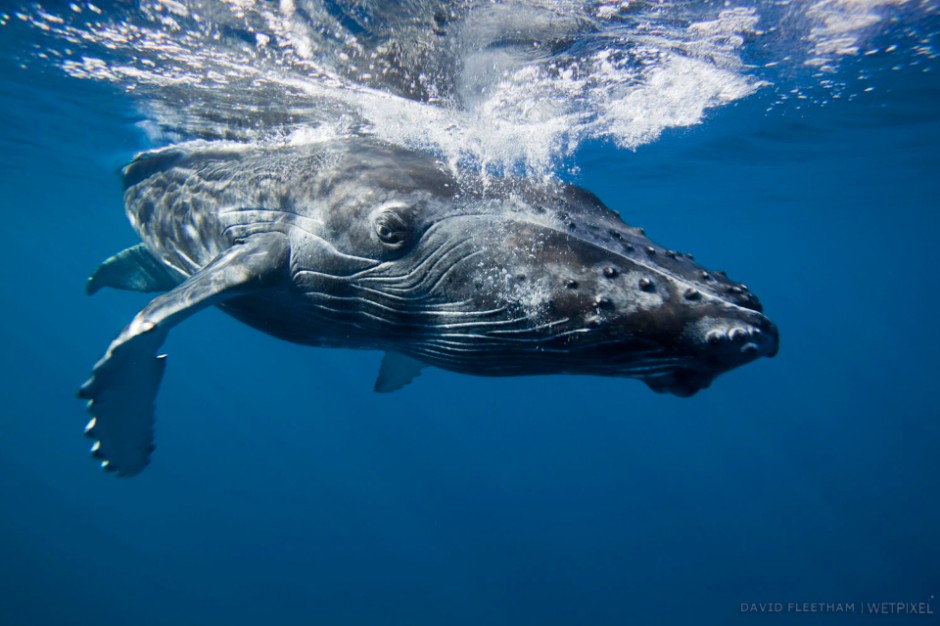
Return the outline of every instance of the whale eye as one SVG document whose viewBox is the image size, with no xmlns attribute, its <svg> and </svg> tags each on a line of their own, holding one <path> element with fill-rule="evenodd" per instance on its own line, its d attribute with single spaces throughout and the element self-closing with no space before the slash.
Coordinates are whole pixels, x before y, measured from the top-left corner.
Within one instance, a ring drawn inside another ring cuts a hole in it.
<svg viewBox="0 0 940 626">
<path fill-rule="evenodd" d="M 387 209 L 381 209 L 374 214 L 373 219 L 373 226 L 375 234 L 384 245 L 392 249 L 397 249 L 403 246 L 409 238 L 411 230 L 406 216 L 403 212 Z"/>
</svg>

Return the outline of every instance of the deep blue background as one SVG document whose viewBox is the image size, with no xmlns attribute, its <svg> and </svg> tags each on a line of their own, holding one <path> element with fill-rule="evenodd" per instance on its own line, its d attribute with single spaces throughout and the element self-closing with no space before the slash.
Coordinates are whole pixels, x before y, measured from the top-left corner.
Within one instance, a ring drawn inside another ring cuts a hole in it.
<svg viewBox="0 0 940 626">
<path fill-rule="evenodd" d="M 740 603 L 925 601 L 940 592 L 940 431 L 937 392 L 940 200 L 940 75 L 915 69 L 878 74 L 876 91 L 822 106 L 765 108 L 775 98 L 769 90 L 634 152 L 589 144 L 577 156 L 580 182 L 663 245 L 694 253 L 705 266 L 726 270 L 758 294 L 783 333 L 780 355 L 731 372 L 692 400 L 656 395 L 635 381 L 576 377 L 489 380 L 430 370 L 398 394 L 377 396 L 371 389 L 380 354 L 298 348 L 254 332 L 212 309 L 175 328 L 165 349 L 171 356 L 158 403 L 158 448 L 151 466 L 136 479 L 120 480 L 96 470 L 80 432 L 87 418 L 74 393 L 109 342 L 147 298 L 114 291 L 86 298 L 83 281 L 100 260 L 137 240 L 123 217 L 117 169 L 146 143 L 133 126 L 132 104 L 105 87 L 18 68 L 5 58 L 0 68 L 0 197 L 2 204 L 0 350 L 0 624 L 557 624 L 858 623 L 870 616 L 741 615 Z M 877 623 L 937 623 L 935 617 L 877 618 Z"/>
</svg>

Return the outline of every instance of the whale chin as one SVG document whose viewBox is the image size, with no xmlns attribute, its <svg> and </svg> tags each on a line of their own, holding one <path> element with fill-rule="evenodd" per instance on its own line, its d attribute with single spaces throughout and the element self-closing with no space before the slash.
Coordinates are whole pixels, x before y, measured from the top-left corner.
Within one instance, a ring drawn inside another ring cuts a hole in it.
<svg viewBox="0 0 940 626">
<path fill-rule="evenodd" d="M 641 379 L 650 389 L 658 393 L 669 393 L 681 397 L 689 397 L 704 389 L 708 388 L 716 377 L 718 373 L 689 368 L 681 367 L 666 374 Z"/>
</svg>

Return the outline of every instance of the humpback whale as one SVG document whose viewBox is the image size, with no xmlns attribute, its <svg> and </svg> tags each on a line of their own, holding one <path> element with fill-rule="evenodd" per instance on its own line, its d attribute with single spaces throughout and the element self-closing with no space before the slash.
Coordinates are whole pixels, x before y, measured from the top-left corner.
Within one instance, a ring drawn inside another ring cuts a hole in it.
<svg viewBox="0 0 940 626">
<path fill-rule="evenodd" d="M 754 294 L 722 273 L 704 269 L 689 256 L 657 245 L 586 190 L 562 183 L 510 178 L 473 182 L 459 178 L 431 156 L 361 137 L 303 146 L 253 147 L 200 142 L 142 154 L 123 170 L 126 214 L 142 242 L 104 261 L 87 282 L 89 294 L 105 287 L 160 293 L 115 338 L 80 391 L 92 417 L 85 431 L 103 468 L 123 476 L 138 474 L 148 463 L 153 447 L 154 404 L 166 361 L 158 352 L 171 327 L 211 305 L 270 335 L 301 344 L 385 351 L 375 389 L 387 393 L 409 383 L 426 365 L 474 375 L 585 374 L 637 378 L 658 392 L 689 396 L 708 386 L 719 374 L 778 351 L 778 332 Z"/>
</svg>

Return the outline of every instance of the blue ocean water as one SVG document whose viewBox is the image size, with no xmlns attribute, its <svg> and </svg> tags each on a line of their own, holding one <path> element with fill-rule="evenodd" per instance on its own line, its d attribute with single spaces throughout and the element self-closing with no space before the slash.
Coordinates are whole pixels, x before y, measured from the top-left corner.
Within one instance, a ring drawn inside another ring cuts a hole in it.
<svg viewBox="0 0 940 626">
<path fill-rule="evenodd" d="M 732 624 L 930 624 L 940 620 L 940 406 L 936 398 L 940 248 L 940 65 L 931 51 L 937 16 L 925 3 L 868 34 L 867 53 L 847 55 L 834 74 L 843 98 L 821 82 L 802 83 L 800 66 L 774 74 L 772 83 L 708 109 L 700 123 L 663 125 L 662 135 L 633 142 L 587 133 L 560 159 L 559 174 L 594 192 L 629 223 L 645 227 L 651 238 L 747 282 L 781 330 L 781 353 L 725 375 L 689 400 L 655 394 L 637 381 L 584 377 L 474 378 L 432 369 L 391 396 L 371 392 L 380 354 L 293 346 L 257 332 L 212 309 L 175 328 L 165 347 L 170 359 L 157 407 L 157 450 L 150 468 L 134 479 L 118 480 L 96 469 L 81 433 L 87 417 L 74 393 L 115 334 L 147 300 L 146 295 L 112 291 L 85 297 L 84 280 L 103 258 L 138 241 L 123 216 L 119 170 L 136 152 L 170 140 L 152 131 L 154 115 L 120 81 L 90 80 L 34 55 L 57 48 L 48 33 L 9 11 L 0 30 L 0 186 L 4 228 L 0 452 L 0 624 Z M 933 614 L 875 616 L 864 609 L 884 602 L 927 603 Z M 847 613 L 810 612 L 809 603 L 852 603 Z M 67 3 L 49 3 L 41 11 L 74 11 Z"/>
</svg>

